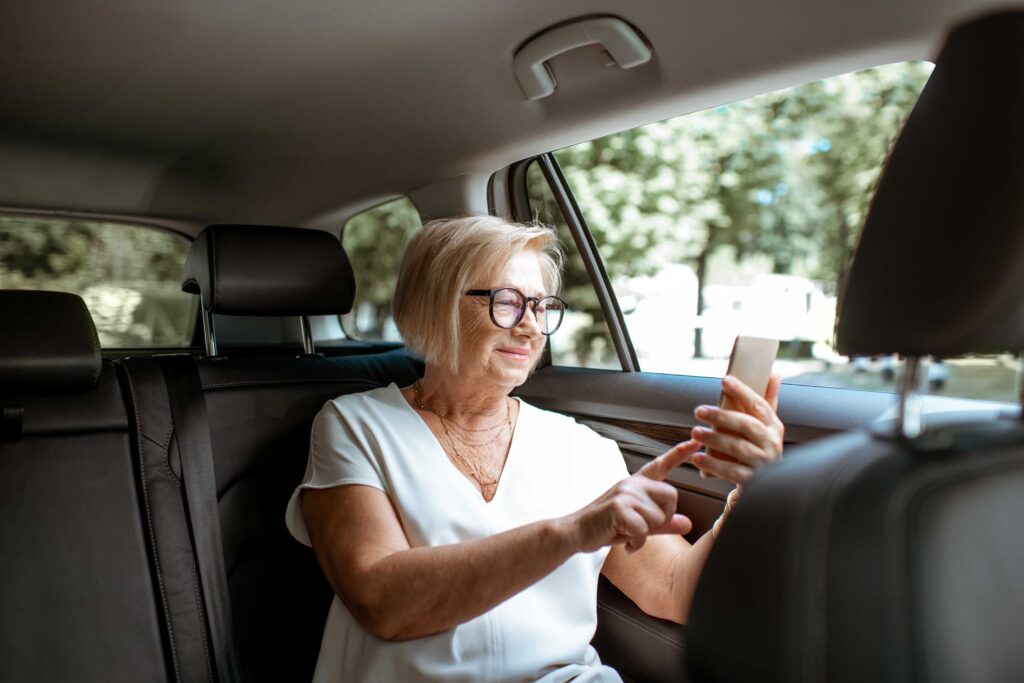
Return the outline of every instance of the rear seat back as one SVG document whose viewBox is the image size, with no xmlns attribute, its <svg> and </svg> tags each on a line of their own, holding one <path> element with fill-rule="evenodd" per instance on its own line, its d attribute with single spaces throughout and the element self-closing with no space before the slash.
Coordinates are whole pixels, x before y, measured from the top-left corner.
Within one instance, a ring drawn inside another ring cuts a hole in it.
<svg viewBox="0 0 1024 683">
<path fill-rule="evenodd" d="M 162 632 L 162 620 L 146 539 L 147 535 L 130 444 L 129 419 L 113 368 L 102 360 L 94 326 L 82 300 L 75 295 L 55 292 L 0 291 L 0 406 L 4 407 L 0 436 L 0 681 L 165 681 L 174 679 Z"/>
<path fill-rule="evenodd" d="M 235 651 L 243 681 L 309 680 L 313 671 L 332 593 L 312 553 L 289 536 L 283 520 L 287 500 L 304 473 L 312 422 L 325 400 L 395 382 L 409 384 L 419 376 L 420 366 L 401 351 L 366 356 L 241 359 L 220 356 L 196 361 L 206 410 L 216 486 L 226 590 L 229 594 Z M 248 226 L 211 226 L 197 238 L 186 264 L 184 290 L 200 294 L 204 314 L 284 315 L 341 314 L 349 311 L 355 291 L 350 266 L 338 241 L 316 231 Z M 140 446 L 151 463 L 174 462 L 177 439 L 158 360 L 130 359 L 119 362 L 139 410 Z M 156 548 L 182 548 L 180 536 L 188 510 L 166 469 L 153 475 L 160 490 L 157 526 L 168 531 L 155 537 Z M 183 586 L 192 581 L 183 562 L 170 567 Z M 184 616 L 191 608 L 184 598 L 177 603 Z"/>
</svg>

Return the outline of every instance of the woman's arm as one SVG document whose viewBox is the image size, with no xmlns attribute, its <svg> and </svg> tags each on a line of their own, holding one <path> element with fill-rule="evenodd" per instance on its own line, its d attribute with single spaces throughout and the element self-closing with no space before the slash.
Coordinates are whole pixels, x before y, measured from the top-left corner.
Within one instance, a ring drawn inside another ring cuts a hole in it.
<svg viewBox="0 0 1024 683">
<path fill-rule="evenodd" d="M 761 467 L 781 457 L 785 429 L 776 414 L 780 377 L 773 375 L 764 399 L 741 383 L 728 377 L 723 380 L 723 389 L 745 412 L 725 411 L 709 406 L 699 407 L 696 412 L 699 418 L 712 425 L 713 429 L 697 428 L 693 430 L 693 439 L 731 460 L 726 460 L 703 454 L 696 454 L 691 460 L 702 472 L 732 481 L 740 487 Z M 663 536 L 652 538 L 637 552 L 630 554 L 621 547 L 613 547 L 602 570 L 603 574 L 647 614 L 685 624 L 700 574 L 714 542 L 714 533 L 710 530 L 692 545 L 681 537 Z"/>
<path fill-rule="evenodd" d="M 602 569 L 602 574 L 637 605 L 642 611 L 651 616 L 680 623 L 686 622 L 696 585 L 705 561 L 714 543 L 712 534 L 709 530 L 695 544 L 691 544 L 680 536 L 660 536 L 650 538 L 641 550 L 628 554 L 622 546 L 613 546 Z"/>
<path fill-rule="evenodd" d="M 691 455 L 697 445 L 690 443 L 678 446 L 648 464 L 642 471 L 620 482 L 584 509 L 562 518 L 537 522 L 486 538 L 446 546 L 411 548 L 388 497 L 378 489 L 356 485 L 304 490 L 301 500 L 304 518 L 316 555 L 335 592 L 360 624 L 379 637 L 394 640 L 410 639 L 448 630 L 487 611 L 550 573 L 576 552 L 596 550 L 610 544 L 625 544 L 639 549 L 650 534 L 684 534 L 690 529 L 689 519 L 675 513 L 676 491 L 662 480 L 672 468 Z"/>
</svg>

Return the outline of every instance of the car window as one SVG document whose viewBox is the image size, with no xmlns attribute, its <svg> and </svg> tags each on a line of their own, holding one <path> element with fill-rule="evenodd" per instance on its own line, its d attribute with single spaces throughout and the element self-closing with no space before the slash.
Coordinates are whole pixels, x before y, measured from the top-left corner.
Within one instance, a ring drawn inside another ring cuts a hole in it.
<svg viewBox="0 0 1024 683">
<path fill-rule="evenodd" d="M 787 383 L 894 391 L 902 363 L 890 358 L 851 359 L 838 355 L 832 347 L 838 287 L 850 262 L 874 186 L 888 150 L 930 74 L 932 65 L 922 61 L 881 66 L 798 86 L 640 127 L 557 151 L 555 156 L 601 251 L 643 371 L 718 377 L 725 372 L 732 341 L 738 333 L 782 339 L 778 368 Z M 1016 362 L 1012 357 L 972 358 L 933 362 L 927 371 L 931 391 L 965 397 L 1016 401 Z"/>
<path fill-rule="evenodd" d="M 342 244 L 352 263 L 356 281 L 356 294 L 352 312 L 340 318 L 346 335 L 353 338 L 392 341 L 400 341 L 400 336 L 393 320 L 391 306 L 401 259 L 407 243 L 422 224 L 416 208 L 408 198 L 401 197 L 373 207 L 350 218 L 343 226 L 341 236 Z"/>
<path fill-rule="evenodd" d="M 197 313 L 196 298 L 181 291 L 181 275 L 189 244 L 184 238 L 165 231 L 143 226 L 59 218 L 20 216 L 0 216 L 0 289 L 31 289 L 72 292 L 83 298 L 96 326 L 101 347 L 110 348 L 153 347 L 185 347 L 191 343 Z"/>
<path fill-rule="evenodd" d="M 565 219 L 537 162 L 533 160 L 527 168 L 526 178 L 531 213 L 534 220 L 553 226 L 557 231 L 560 246 L 565 256 L 561 296 L 569 304 L 561 326 L 549 339 L 553 365 L 616 369 L 621 369 L 607 324 L 593 284 Z"/>
</svg>

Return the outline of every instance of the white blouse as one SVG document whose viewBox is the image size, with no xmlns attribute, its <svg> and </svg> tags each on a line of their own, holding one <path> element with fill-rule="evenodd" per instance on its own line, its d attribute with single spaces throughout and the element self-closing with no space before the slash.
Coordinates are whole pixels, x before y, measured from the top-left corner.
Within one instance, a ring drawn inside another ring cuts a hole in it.
<svg viewBox="0 0 1024 683">
<path fill-rule="evenodd" d="M 326 403 L 314 421 L 308 465 L 302 484 L 293 493 L 286 511 L 286 524 L 297 541 L 311 545 L 298 502 L 301 489 L 360 484 L 383 490 L 394 504 L 411 547 L 447 545 L 481 538 L 544 519 L 559 517 L 580 509 L 629 474 L 616 444 L 567 417 L 530 406 L 522 401 L 506 464 L 493 499 L 489 503 L 453 464 L 427 425 L 408 403 L 395 383 L 385 388 L 340 397 Z M 589 644 L 596 629 L 596 595 L 598 579 L 608 548 L 596 552 L 576 554 L 544 578 L 485 613 L 444 633 L 400 642 L 385 641 L 363 629 L 335 595 L 326 623 L 313 682 L 526 681 L 621 681 L 612 668 L 601 666 L 597 653 Z"/>
</svg>

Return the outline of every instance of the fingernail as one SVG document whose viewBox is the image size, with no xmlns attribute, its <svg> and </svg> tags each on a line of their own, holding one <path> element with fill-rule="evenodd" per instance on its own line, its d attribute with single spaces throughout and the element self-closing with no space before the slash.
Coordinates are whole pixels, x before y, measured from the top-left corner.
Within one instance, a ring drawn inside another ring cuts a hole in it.
<svg viewBox="0 0 1024 683">
<path fill-rule="evenodd" d="M 704 461 L 706 456 L 702 453 L 695 453 L 691 458 L 691 462 L 695 465 L 701 465 Z"/>
<path fill-rule="evenodd" d="M 696 426 L 691 429 L 691 438 L 697 439 L 701 436 L 705 434 L 707 430 L 702 427 Z"/>
<path fill-rule="evenodd" d="M 700 418 L 704 418 L 710 415 L 712 411 L 711 407 L 706 405 L 702 405 L 697 407 L 695 411 L 695 415 Z"/>
<path fill-rule="evenodd" d="M 723 384 L 730 386 L 734 386 L 737 380 L 730 375 L 723 376 Z"/>
</svg>

